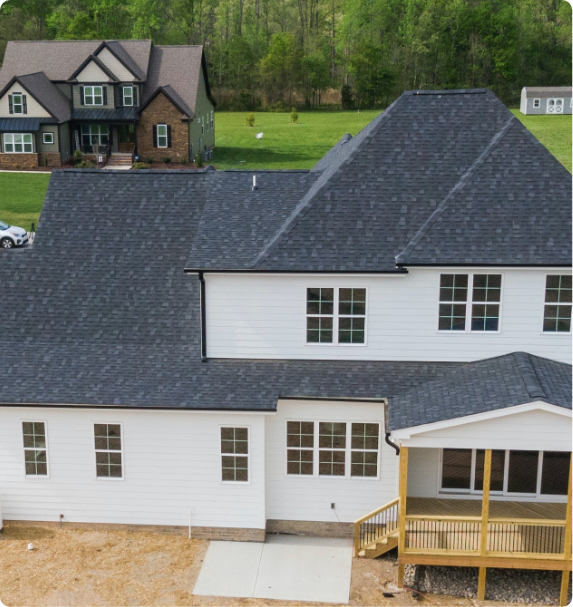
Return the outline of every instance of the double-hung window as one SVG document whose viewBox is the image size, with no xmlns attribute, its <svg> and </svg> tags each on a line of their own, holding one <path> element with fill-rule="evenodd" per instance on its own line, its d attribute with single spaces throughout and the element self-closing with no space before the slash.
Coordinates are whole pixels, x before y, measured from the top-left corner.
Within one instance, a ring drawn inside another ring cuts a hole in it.
<svg viewBox="0 0 573 607">
<path fill-rule="evenodd" d="M 538 98 L 534 99 L 533 100 L 533 107 L 537 109 L 538 108 L 540 107 L 540 99 L 536 99 Z"/>
<path fill-rule="evenodd" d="M 92 106 L 103 105 L 104 101 L 103 86 L 84 86 L 84 105 L 88 105 Z"/>
<path fill-rule="evenodd" d="M 571 328 L 572 288 L 572 277 L 569 275 L 548 275 L 546 278 L 545 301 L 543 327 L 543 332 L 569 332 Z"/>
<path fill-rule="evenodd" d="M 350 478 L 378 477 L 380 423 L 368 423 L 312 421 L 287 421 L 286 434 L 286 452 L 287 474 L 297 476 L 342 477 Z"/>
<path fill-rule="evenodd" d="M 157 130 L 157 147 L 162 148 L 168 148 L 168 128 L 166 124 L 158 124 L 156 128 Z"/>
<path fill-rule="evenodd" d="M 46 432 L 46 424 L 43 422 L 22 422 L 24 454 L 25 458 L 25 472 L 26 476 L 47 476 L 48 472 Z"/>
<path fill-rule="evenodd" d="M 544 452 L 521 450 L 492 450 L 492 457 L 490 491 L 502 495 L 540 495 L 567 496 L 571 454 L 567 452 Z M 483 493 L 485 450 L 477 449 L 442 449 L 441 490 L 447 492 Z"/>
<path fill-rule="evenodd" d="M 123 89 L 123 106 L 129 107 L 134 105 L 134 100 L 133 87 L 131 86 L 124 86 Z"/>
<path fill-rule="evenodd" d="M 27 114 L 26 105 L 26 96 L 21 93 L 13 93 L 10 97 L 10 113 L 17 114 Z"/>
<path fill-rule="evenodd" d="M 221 450 L 222 482 L 249 482 L 249 427 L 221 427 Z"/>
<path fill-rule="evenodd" d="M 94 424 L 95 454 L 96 452 L 96 477 L 123 478 L 122 457 L 122 449 L 121 424 Z"/>
<path fill-rule="evenodd" d="M 465 331 L 469 328 L 472 332 L 483 331 L 499 331 L 502 277 L 498 274 L 479 274 L 441 274 L 440 279 L 439 306 L 439 320 L 438 327 L 440 331 Z"/>
<path fill-rule="evenodd" d="M 306 341 L 310 344 L 318 343 L 357 344 L 364 344 L 366 332 L 366 288 L 308 288 L 306 292 L 306 308 L 307 322 Z"/>
<path fill-rule="evenodd" d="M 33 141 L 32 134 L 28 133 L 6 133 L 3 135 L 4 149 L 4 153 L 33 153 Z"/>
</svg>

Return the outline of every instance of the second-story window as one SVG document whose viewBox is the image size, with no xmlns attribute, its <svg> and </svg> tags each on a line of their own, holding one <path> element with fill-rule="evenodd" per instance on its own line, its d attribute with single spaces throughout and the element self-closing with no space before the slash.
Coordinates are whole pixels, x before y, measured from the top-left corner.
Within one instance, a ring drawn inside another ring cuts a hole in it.
<svg viewBox="0 0 573 607">
<path fill-rule="evenodd" d="M 46 428 L 44 422 L 22 422 L 23 436 L 23 440 L 25 459 L 25 474 L 28 476 L 47 476 L 47 457 Z"/>
<path fill-rule="evenodd" d="M 124 86 L 123 89 L 123 105 L 126 106 L 133 106 L 134 104 L 134 90 L 132 86 Z"/>
<path fill-rule="evenodd" d="M 366 288 L 308 288 L 306 305 L 307 319 L 307 343 L 364 344 L 366 331 Z"/>
<path fill-rule="evenodd" d="M 84 86 L 84 105 L 104 105 L 104 94 L 102 86 Z"/>
<path fill-rule="evenodd" d="M 26 101 L 26 96 L 18 92 L 13 94 L 9 96 L 9 109 L 11 114 L 27 114 Z"/>
<path fill-rule="evenodd" d="M 499 327 L 501 292 L 501 274 L 441 274 L 440 279 L 439 312 L 439 322 L 438 327 L 440 331 L 465 331 L 469 328 L 472 332 L 483 331 L 498 331 Z"/>
<path fill-rule="evenodd" d="M 543 332 L 569 332 L 571 328 L 572 288 L 572 277 L 569 275 L 547 275 L 546 280 L 545 301 L 543 327 Z"/>
</svg>

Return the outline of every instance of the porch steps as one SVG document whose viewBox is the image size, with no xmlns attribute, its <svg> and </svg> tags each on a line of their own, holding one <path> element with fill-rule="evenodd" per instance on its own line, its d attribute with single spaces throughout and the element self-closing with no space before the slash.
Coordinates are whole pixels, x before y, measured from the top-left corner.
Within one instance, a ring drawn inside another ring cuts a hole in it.
<svg viewBox="0 0 573 607">
<path fill-rule="evenodd" d="M 118 168 L 122 169 L 128 167 L 126 168 L 131 168 L 133 161 L 132 155 L 128 153 L 112 153 L 110 158 L 105 168 L 113 169 Z"/>
<path fill-rule="evenodd" d="M 378 540 L 367 545 L 359 552 L 359 556 L 371 559 L 376 558 L 384 554 L 398 546 L 398 532 L 395 533 L 381 540 Z"/>
</svg>

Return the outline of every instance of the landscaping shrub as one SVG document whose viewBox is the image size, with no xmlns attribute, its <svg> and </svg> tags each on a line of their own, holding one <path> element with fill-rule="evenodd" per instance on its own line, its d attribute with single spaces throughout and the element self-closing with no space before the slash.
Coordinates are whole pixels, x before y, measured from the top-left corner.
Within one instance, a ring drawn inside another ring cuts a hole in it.
<svg viewBox="0 0 573 607">
<path fill-rule="evenodd" d="M 201 153 L 198 153 L 195 158 L 195 165 L 198 169 L 199 168 L 203 167 L 203 162 L 202 158 Z"/>
<path fill-rule="evenodd" d="M 87 169 L 96 168 L 96 164 L 93 162 L 89 160 L 84 160 L 75 164 L 75 168 L 83 169 Z"/>
<path fill-rule="evenodd" d="M 153 164 L 154 160 L 153 157 L 149 156 L 144 159 L 144 162 L 147 164 Z"/>
<path fill-rule="evenodd" d="M 254 126 L 255 122 L 255 117 L 254 113 L 250 112 L 252 113 L 247 114 L 246 118 L 246 122 L 247 126 L 252 127 Z"/>
<path fill-rule="evenodd" d="M 132 169 L 138 170 L 145 169 L 149 169 L 149 164 L 148 164 L 144 162 L 137 162 L 133 164 Z"/>
<path fill-rule="evenodd" d="M 78 163 L 82 161 L 82 152 L 79 150 L 75 150 L 73 154 L 73 158 L 76 163 Z"/>
<path fill-rule="evenodd" d="M 182 157 L 179 161 L 181 165 L 187 165 L 188 163 L 188 161 L 186 157 Z"/>
<path fill-rule="evenodd" d="M 163 157 L 162 160 L 163 163 L 168 164 L 172 162 L 172 157 Z"/>
</svg>

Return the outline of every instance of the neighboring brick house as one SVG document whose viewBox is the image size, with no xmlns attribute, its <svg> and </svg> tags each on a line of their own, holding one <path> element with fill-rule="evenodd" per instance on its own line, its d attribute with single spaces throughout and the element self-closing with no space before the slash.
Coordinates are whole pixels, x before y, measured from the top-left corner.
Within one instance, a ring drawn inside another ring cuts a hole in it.
<svg viewBox="0 0 573 607">
<path fill-rule="evenodd" d="M 139 159 L 192 161 L 200 151 L 204 159 L 210 159 L 215 145 L 214 126 L 214 109 L 216 104 L 210 92 L 203 46 L 155 46 L 148 40 L 124 40 L 120 41 L 13 41 L 8 43 L 0 77 L 0 168 L 51 166 L 61 166 L 71 159 L 76 148 L 90 157 L 101 156 L 111 164 Z"/>
</svg>

